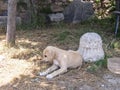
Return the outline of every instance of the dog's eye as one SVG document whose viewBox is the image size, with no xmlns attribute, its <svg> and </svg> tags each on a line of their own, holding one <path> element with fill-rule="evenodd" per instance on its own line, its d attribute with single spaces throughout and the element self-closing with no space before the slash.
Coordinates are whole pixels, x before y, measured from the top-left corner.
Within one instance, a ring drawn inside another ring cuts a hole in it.
<svg viewBox="0 0 120 90">
<path fill-rule="evenodd" d="M 44 57 L 47 57 L 47 55 L 44 55 Z"/>
</svg>

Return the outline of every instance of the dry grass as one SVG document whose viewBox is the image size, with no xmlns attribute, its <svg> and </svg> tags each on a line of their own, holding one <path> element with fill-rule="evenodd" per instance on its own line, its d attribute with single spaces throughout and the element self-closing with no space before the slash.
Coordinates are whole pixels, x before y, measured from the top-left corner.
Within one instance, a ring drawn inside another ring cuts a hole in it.
<svg viewBox="0 0 120 90">
<path fill-rule="evenodd" d="M 21 76 L 22 75 L 30 75 L 32 73 L 32 69 L 34 68 L 33 64 L 30 62 L 28 62 L 24 60 L 19 60 L 15 59 L 7 60 L 8 59 L 0 61 L 0 88 L 2 86 L 13 82 L 15 78 L 19 78 L 20 80 Z"/>
<path fill-rule="evenodd" d="M 0 90 L 14 90 L 14 88 L 16 88 L 15 90 L 60 90 L 76 90 L 80 88 L 83 84 L 96 85 L 96 89 L 97 87 L 96 82 L 100 81 L 100 77 L 87 72 L 85 68 L 89 65 L 84 65 L 81 70 L 77 69 L 76 70 L 72 70 L 64 75 L 61 75 L 50 81 L 47 80 L 43 77 L 38 76 L 39 71 L 43 70 L 44 69 L 50 65 L 42 63 L 41 63 L 40 59 L 41 59 L 43 49 L 47 46 L 50 45 L 56 46 L 63 49 L 68 49 L 77 50 L 79 45 L 79 40 L 80 36 L 87 32 L 96 32 L 100 34 L 103 40 L 103 44 L 105 52 L 107 57 L 120 56 L 120 52 L 118 47 L 117 52 L 115 48 L 108 47 L 111 42 L 112 41 L 114 36 L 112 33 L 102 30 L 102 28 L 94 26 L 77 25 L 73 26 L 67 25 L 64 27 L 59 25 L 59 27 L 57 27 L 47 28 L 39 30 L 21 30 L 16 32 L 17 36 L 16 37 L 16 46 L 12 48 L 9 48 L 5 46 L 5 33 L 1 33 L 0 36 L 0 86 L 1 86 Z"/>
</svg>

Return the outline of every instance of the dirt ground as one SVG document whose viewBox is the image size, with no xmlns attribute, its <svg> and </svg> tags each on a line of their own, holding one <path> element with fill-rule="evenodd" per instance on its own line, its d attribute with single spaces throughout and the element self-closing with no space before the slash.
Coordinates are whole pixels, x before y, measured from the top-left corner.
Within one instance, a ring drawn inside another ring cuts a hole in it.
<svg viewBox="0 0 120 90">
<path fill-rule="evenodd" d="M 93 72 L 88 71 L 87 68 L 92 64 L 84 63 L 81 69 L 80 68 L 74 69 L 69 69 L 67 73 L 58 76 L 48 81 L 45 77 L 39 76 L 39 72 L 45 69 L 51 65 L 47 63 L 43 63 L 40 61 L 42 54 L 42 52 L 45 47 L 49 45 L 53 45 L 66 50 L 70 49 L 74 50 L 78 50 L 79 40 L 80 36 L 84 33 L 89 31 L 87 31 L 81 32 L 79 28 L 71 29 L 66 29 L 60 28 L 58 29 L 54 28 L 50 28 L 52 29 L 32 30 L 21 30 L 16 32 L 17 35 L 16 40 L 16 46 L 13 48 L 9 48 L 5 46 L 5 34 L 4 32 L 0 34 L 0 90 L 120 90 L 120 75 L 117 75 L 112 73 L 106 68 L 102 68 L 97 71 Z M 119 49 L 115 50 L 116 49 L 107 48 L 109 45 L 109 41 L 111 41 L 113 37 L 112 36 L 110 37 L 104 38 L 107 34 L 108 36 L 113 33 L 108 34 L 105 32 L 98 32 L 101 36 L 103 39 L 103 46 L 106 53 L 108 57 L 120 56 L 120 51 Z"/>
</svg>

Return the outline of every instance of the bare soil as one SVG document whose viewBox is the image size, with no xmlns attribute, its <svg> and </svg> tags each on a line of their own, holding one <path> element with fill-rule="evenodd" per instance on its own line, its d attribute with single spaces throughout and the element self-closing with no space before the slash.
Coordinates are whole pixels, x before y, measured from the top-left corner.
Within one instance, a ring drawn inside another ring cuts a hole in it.
<svg viewBox="0 0 120 90">
<path fill-rule="evenodd" d="M 47 46 L 50 45 L 56 46 L 63 49 L 68 50 L 68 49 L 77 50 L 79 45 L 79 39 L 82 34 L 89 31 L 83 31 L 85 32 L 79 31 L 82 29 L 76 28 L 77 27 L 72 28 L 71 27 L 66 29 L 61 28 L 57 29 L 58 28 L 53 28 L 37 30 L 21 30 L 16 32 L 17 35 L 16 40 L 16 46 L 12 48 L 9 48 L 5 46 L 5 33 L 1 33 L 0 36 L 0 90 L 120 90 L 120 75 L 117 75 L 112 73 L 106 68 L 102 68 L 97 71 L 93 72 L 88 71 L 87 69 L 91 64 L 87 63 L 83 63 L 83 64 L 82 68 L 70 69 L 69 69 L 67 73 L 58 76 L 50 80 L 48 80 L 44 77 L 39 76 L 39 72 L 45 69 L 50 66 L 50 64 L 41 62 L 41 58 L 43 49 Z M 112 40 L 113 40 L 113 36 L 112 33 L 108 33 L 104 31 L 99 32 L 95 30 L 95 32 L 99 33 L 103 39 L 103 45 L 105 52 L 108 57 L 120 56 L 120 50 L 119 48 L 115 49 L 111 48 L 109 45 Z M 66 34 L 68 35 L 66 36 L 61 34 L 66 33 L 63 31 L 70 32 Z M 65 37 L 63 38 L 61 40 L 61 37 Z"/>
</svg>

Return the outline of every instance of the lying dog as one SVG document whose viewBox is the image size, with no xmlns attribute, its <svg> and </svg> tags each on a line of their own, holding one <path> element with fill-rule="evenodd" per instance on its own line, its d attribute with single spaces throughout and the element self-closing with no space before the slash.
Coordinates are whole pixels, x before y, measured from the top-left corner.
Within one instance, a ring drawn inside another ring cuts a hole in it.
<svg viewBox="0 0 120 90">
<path fill-rule="evenodd" d="M 80 54 L 78 53 L 80 52 L 70 50 L 66 51 L 52 46 L 48 46 L 48 47 L 44 49 L 43 54 L 43 61 L 47 61 L 46 62 L 48 61 L 53 63 L 53 65 L 45 71 L 44 72 L 40 72 L 40 76 L 45 76 L 46 74 L 46 78 L 50 79 L 60 74 L 67 72 L 67 68 L 74 68 L 78 67 L 82 65 L 82 58 Z M 59 68 L 61 69 L 58 69 Z"/>
</svg>

